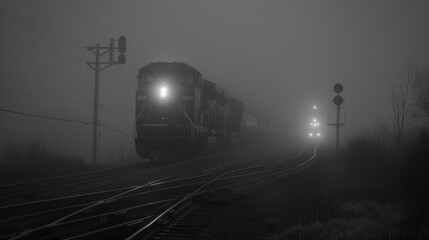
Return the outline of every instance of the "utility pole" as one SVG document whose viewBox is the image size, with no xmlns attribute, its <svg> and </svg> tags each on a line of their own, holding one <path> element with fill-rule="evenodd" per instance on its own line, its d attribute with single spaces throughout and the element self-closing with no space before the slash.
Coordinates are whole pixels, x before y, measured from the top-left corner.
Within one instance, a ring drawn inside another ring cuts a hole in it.
<svg viewBox="0 0 429 240">
<path fill-rule="evenodd" d="M 328 121 L 328 125 L 337 127 L 336 128 L 336 153 L 337 157 L 339 153 L 339 148 L 340 148 L 339 144 L 340 132 L 340 127 L 345 125 L 345 122 L 341 123 L 340 121 L 341 115 L 341 105 L 343 102 L 344 101 L 340 94 L 343 90 L 343 88 L 342 84 L 338 83 L 334 85 L 334 90 L 337 94 L 338 95 L 334 97 L 333 101 L 336 106 L 337 111 L 336 122 L 337 123 L 329 123 L 329 118 Z"/>
<path fill-rule="evenodd" d="M 87 49 L 95 55 L 95 62 L 87 62 L 87 65 L 91 67 L 95 71 L 94 94 L 94 99 L 93 122 L 93 137 L 92 156 L 92 160 L 93 164 L 97 164 L 97 158 L 98 128 L 98 114 L 99 88 L 100 72 L 105 69 L 113 65 L 118 64 L 124 64 L 126 60 L 125 55 L 123 54 L 126 50 L 126 39 L 123 35 L 116 40 L 112 38 L 109 46 L 101 46 L 98 44 L 95 46 L 88 46 Z M 100 61 L 100 58 L 109 52 L 109 56 L 107 61 Z M 115 62 L 114 58 L 114 54 L 117 50 L 120 54 Z"/>
</svg>

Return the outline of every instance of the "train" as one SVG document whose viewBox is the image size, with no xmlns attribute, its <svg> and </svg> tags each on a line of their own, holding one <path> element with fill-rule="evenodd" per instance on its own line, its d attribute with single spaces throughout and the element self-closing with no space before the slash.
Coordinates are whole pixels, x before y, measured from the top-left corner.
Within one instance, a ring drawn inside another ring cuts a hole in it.
<svg viewBox="0 0 429 240">
<path fill-rule="evenodd" d="M 231 146 L 244 144 L 247 139 L 260 137 L 268 128 L 258 117 L 247 110 L 241 101 L 231 96 L 223 89 L 214 83 L 203 78 L 202 74 L 192 66 L 179 62 L 153 62 L 139 69 L 137 80 L 136 100 L 135 141 L 136 152 L 140 157 L 151 160 L 183 159 L 188 158 L 204 151 L 208 143 L 208 139 L 215 139 L 216 145 L 219 150 L 226 149 Z"/>
</svg>

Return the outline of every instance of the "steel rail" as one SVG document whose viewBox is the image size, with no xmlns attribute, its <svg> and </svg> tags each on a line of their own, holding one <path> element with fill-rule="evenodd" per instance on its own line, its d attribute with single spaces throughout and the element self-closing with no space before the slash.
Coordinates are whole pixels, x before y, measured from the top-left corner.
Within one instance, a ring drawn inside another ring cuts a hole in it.
<svg viewBox="0 0 429 240">
<path fill-rule="evenodd" d="M 74 183 L 78 180 L 82 183 L 94 180 L 97 178 L 109 178 L 114 177 L 110 174 L 118 172 L 115 176 L 129 175 L 131 171 L 137 173 L 143 170 L 141 169 L 136 170 L 136 167 L 145 166 L 149 164 L 145 163 L 138 163 L 136 164 L 130 164 L 125 166 L 115 167 L 108 168 L 104 169 L 73 174 L 51 177 L 41 179 L 37 179 L 2 185 L 0 185 L 0 201 L 11 197 L 14 195 L 21 195 L 39 191 L 48 190 L 57 188 L 58 184 L 57 180 L 62 180 L 72 182 L 67 185 L 75 185 L 78 183 Z M 224 152 L 198 157 L 199 158 L 190 159 L 185 162 L 201 160 L 215 156 L 219 156 L 234 153 L 232 152 Z M 40 186 L 33 184 L 44 184 L 49 184 Z M 64 182 L 61 186 L 63 186 L 68 182 Z M 24 190 L 30 188 L 32 189 L 27 191 Z M 96 175 L 101 173 L 105 175 Z M 80 180 L 79 177 L 84 177 Z M 13 191 L 8 190 L 13 188 Z M 168 164 L 171 165 L 176 165 L 174 164 Z"/>
<path fill-rule="evenodd" d="M 94 208 L 102 205 L 109 201 L 116 199 L 131 193 L 148 186 L 154 185 L 160 181 L 169 179 L 173 176 L 169 176 L 167 177 L 152 181 L 146 184 L 138 186 L 130 187 L 126 188 L 128 191 L 121 192 L 115 195 L 109 197 L 102 200 L 94 201 L 87 203 L 88 204 L 78 210 L 68 214 L 56 220 L 42 226 L 22 232 L 12 239 L 18 239 L 27 237 L 34 233 L 53 226 L 69 219 L 77 215 L 88 211 Z M 46 200 L 38 201 L 39 202 L 49 202 L 69 198 L 71 197 L 65 197 L 63 198 Z M 20 206 L 29 204 L 33 203 L 28 203 L 26 204 L 20 204 Z M 182 174 L 178 174 L 175 176 L 184 175 Z M 5 207 L 10 207 L 9 205 Z"/>
<path fill-rule="evenodd" d="M 164 211 L 153 219 L 150 222 L 128 237 L 127 236 L 126 240 L 132 240 L 143 237 L 144 233 L 151 232 L 157 227 L 155 227 L 157 223 L 161 222 L 162 219 L 172 213 L 177 212 L 184 209 L 186 204 L 190 204 L 190 200 L 196 196 L 204 193 L 209 191 L 203 191 L 207 186 L 216 181 L 227 175 L 238 171 L 242 171 L 243 169 L 238 169 L 239 170 L 233 170 L 223 173 L 212 179 L 208 181 L 200 187 L 191 193 L 187 195 Z M 249 166 L 244 169 L 250 169 L 255 166 Z M 287 160 L 286 158 L 282 161 Z M 313 157 L 309 158 L 312 159 Z M 309 160 L 305 161 L 308 162 Z M 297 154 L 298 155 L 301 153 Z"/>
<path fill-rule="evenodd" d="M 92 174 L 102 173 L 114 170 L 122 169 L 127 168 L 134 168 L 137 166 L 143 165 L 142 163 L 138 163 L 136 164 L 132 164 L 124 166 L 108 168 L 99 170 L 85 172 L 81 173 L 71 174 L 53 177 L 38 179 L 31 180 L 14 183 L 2 185 L 0 185 L 0 192 L 5 188 L 15 187 L 17 186 L 30 184 L 44 182 L 50 182 L 66 178 L 71 178 L 79 176 L 94 175 Z"/>
<path fill-rule="evenodd" d="M 52 229 L 56 227 L 79 222 L 92 219 L 96 219 L 110 213 L 102 212 L 97 215 L 95 210 L 100 207 L 113 206 L 114 202 L 119 208 L 111 212 L 119 213 L 126 210 L 130 211 L 138 206 L 130 206 L 124 203 L 122 207 L 120 202 L 127 198 L 132 199 L 136 197 L 140 197 L 145 194 L 152 193 L 155 191 L 166 191 L 174 189 L 180 189 L 191 185 L 192 184 L 179 185 L 187 181 L 193 181 L 195 186 L 201 186 L 192 192 L 200 191 L 207 186 L 207 180 L 212 179 L 217 172 L 224 172 L 223 174 L 217 175 L 216 179 L 221 176 L 225 176 L 229 173 L 246 169 L 250 170 L 263 167 L 273 166 L 285 160 L 284 159 L 274 160 L 267 164 L 257 165 L 262 160 L 266 161 L 267 156 L 256 159 L 253 161 L 240 162 L 232 164 L 220 166 L 202 171 L 197 172 L 193 171 L 185 173 L 181 173 L 156 180 L 143 185 L 132 187 L 125 191 L 109 197 L 105 199 L 86 204 L 86 205 L 78 210 L 68 214 L 49 223 L 40 227 L 28 230 L 14 237 L 13 239 L 20 239 L 27 238 L 38 232 L 42 232 L 46 229 Z M 306 149 L 303 148 L 296 154 L 288 159 L 298 158 Z M 249 162 L 253 162 L 252 167 L 243 168 L 243 164 L 248 166 Z M 160 189 L 153 189 L 156 187 L 165 187 Z M 168 188 L 164 188 L 169 185 L 173 185 Z M 144 192 L 137 193 L 142 190 L 146 190 Z M 148 197 L 145 201 L 151 201 Z M 102 229 L 96 231 L 101 233 Z M 104 229 L 111 229 L 110 226 Z M 89 211 L 92 215 L 88 216 Z M 146 191 L 151 189 L 154 191 Z"/>
<path fill-rule="evenodd" d="M 4 206 L 0 206 L 0 219 L 5 219 L 5 216 L 9 216 L 8 217 L 19 214 L 24 214 L 27 212 L 32 212 L 49 209 L 62 207 L 71 203 L 75 204 L 82 203 L 94 202 L 101 197 L 105 196 L 109 196 L 116 193 L 120 193 L 134 187 L 125 187 L 127 188 L 111 189 L 112 190 L 99 191 L 90 193 L 80 194 L 63 197 L 42 200 L 23 203 L 8 205 Z"/>
<path fill-rule="evenodd" d="M 121 197 L 125 197 L 130 194 L 142 189 L 152 187 L 158 187 L 164 184 L 172 183 L 176 181 L 180 181 L 192 179 L 195 179 L 196 177 L 207 176 L 211 170 L 216 171 L 220 170 L 223 167 L 214 167 L 216 168 L 206 170 L 201 172 L 198 176 L 190 176 L 191 174 L 195 174 L 195 171 L 185 172 L 187 173 L 181 173 L 155 180 L 140 186 L 130 187 L 128 191 L 125 191 L 105 199 L 93 202 L 90 202 L 83 207 L 78 210 L 68 214 L 56 220 L 42 226 L 22 232 L 18 235 L 12 239 L 19 239 L 27 237 L 36 232 L 41 231 L 46 228 L 50 228 L 55 225 L 59 224 L 73 218 L 80 214 L 89 212 L 91 210 L 97 207 L 108 204 L 121 199 Z M 53 199 L 43 200 L 37 202 L 43 202 L 48 201 Z M 168 189 L 159 189 L 165 191 L 173 189 L 174 188 Z M 181 185 L 177 187 L 182 187 Z M 10 207 L 9 205 L 5 207 Z M 133 197 L 132 195 L 129 197 Z M 19 205 L 22 206 L 22 204 Z"/>
<path fill-rule="evenodd" d="M 162 209 L 170 205 L 169 203 L 178 200 L 174 198 L 172 199 L 167 199 L 159 201 L 147 203 L 123 209 L 117 210 L 83 218 L 68 221 L 48 226 L 32 232 L 31 236 L 17 236 L 13 239 L 21 238 L 38 239 L 43 239 L 49 236 L 49 238 L 57 238 L 62 239 L 66 236 L 78 232 L 86 232 L 86 233 L 99 230 L 103 228 L 108 228 L 121 222 L 129 222 L 144 218 L 156 214 Z"/>
<path fill-rule="evenodd" d="M 163 182 L 161 181 L 157 184 L 164 184 L 173 182 L 177 182 L 181 181 L 186 180 L 186 177 L 185 179 L 176 179 L 172 181 L 167 181 Z M 187 179 L 201 178 L 203 174 L 202 175 L 192 176 L 188 178 Z M 231 167 L 235 169 L 238 165 L 242 165 L 241 163 L 239 164 L 231 164 L 233 165 L 228 167 L 232 168 Z M 191 184 L 194 185 L 199 185 L 203 184 L 203 185 L 207 182 L 199 182 L 196 184 Z M 220 170 L 226 167 L 216 167 L 215 170 Z M 102 233 L 104 231 L 99 230 L 95 231 L 98 233 Z M 85 234 L 84 236 L 94 236 L 90 234 L 89 235 Z M 301 150 L 297 155 L 299 155 L 303 152 Z M 292 159 L 296 157 L 296 155 L 294 156 L 289 159 Z M 208 176 L 213 175 L 213 174 L 204 174 L 207 175 Z M 173 189 L 177 187 L 181 187 L 176 185 L 176 186 L 173 187 Z M 205 171 L 205 173 L 209 172 L 211 171 Z M 119 200 L 120 199 L 115 199 L 115 201 Z M 121 209 L 116 210 L 119 211 L 121 211 Z M 105 229 L 110 229 L 109 227 Z M 256 163 L 259 161 L 255 161 Z M 130 196 L 128 197 L 132 197 L 134 196 Z M 268 164 L 271 165 L 273 164 Z M 230 172 L 232 171 L 227 171 Z M 242 170 L 241 168 L 240 170 Z"/>
</svg>

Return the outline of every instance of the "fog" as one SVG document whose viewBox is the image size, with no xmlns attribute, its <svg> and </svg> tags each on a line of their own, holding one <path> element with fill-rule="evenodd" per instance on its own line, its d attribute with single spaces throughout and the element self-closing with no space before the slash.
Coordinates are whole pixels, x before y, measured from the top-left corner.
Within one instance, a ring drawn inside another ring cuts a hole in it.
<svg viewBox="0 0 429 240">
<path fill-rule="evenodd" d="M 108 46 L 110 38 L 127 37 L 126 65 L 115 65 L 101 72 L 100 91 L 100 121 L 120 132 L 100 127 L 100 155 L 109 148 L 123 147 L 128 154 L 135 155 L 133 142 L 134 106 L 138 69 L 154 61 L 169 61 L 184 62 L 196 68 L 209 80 L 217 84 L 257 112 L 283 123 L 291 135 L 296 137 L 307 134 L 308 122 L 315 114 L 310 111 L 313 105 L 319 106 L 317 116 L 321 119 L 327 141 L 334 134 L 334 128 L 326 126 L 326 114 L 330 112 L 330 121 L 334 121 L 335 109 L 331 101 L 334 95 L 332 86 L 339 81 L 344 85 L 343 96 L 345 100 L 342 111 L 346 113 L 346 126 L 342 128 L 342 138 L 347 141 L 361 134 L 369 134 L 377 123 L 377 118 L 386 118 L 390 115 L 391 85 L 405 79 L 410 62 L 415 66 L 425 68 L 429 67 L 429 1 L 219 1 L 0 1 L 1 49 L 0 108 L 25 113 L 88 122 L 92 121 L 94 73 L 85 63 L 95 58 L 85 47 L 97 44 Z M 92 125 L 36 118 L 0 111 L 0 143 L 2 147 L 10 143 L 40 140 L 61 149 L 89 159 L 92 140 Z"/>
</svg>

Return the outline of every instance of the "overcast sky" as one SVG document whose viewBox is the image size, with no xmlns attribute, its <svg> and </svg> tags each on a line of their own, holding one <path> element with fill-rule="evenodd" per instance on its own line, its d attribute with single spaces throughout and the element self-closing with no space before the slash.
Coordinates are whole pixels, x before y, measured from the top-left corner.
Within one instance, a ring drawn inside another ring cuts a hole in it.
<svg viewBox="0 0 429 240">
<path fill-rule="evenodd" d="M 226 1 L 159 1 L 0 1 L 1 34 L 0 108 L 33 114 L 86 121 L 92 121 L 93 71 L 84 63 L 94 58 L 84 47 L 98 44 L 107 45 L 110 39 L 123 35 L 127 37 L 127 63 L 123 66 L 117 65 L 103 71 L 101 77 L 101 122 L 132 135 L 137 70 L 147 64 L 158 60 L 184 62 L 196 68 L 209 80 L 214 82 L 259 112 L 283 122 L 295 130 L 294 134 L 302 134 L 312 116 L 311 106 L 316 103 L 319 107 L 318 117 L 325 121 L 328 112 L 333 122 L 335 111 L 330 101 L 334 95 L 332 87 L 335 82 L 343 83 L 344 111 L 347 115 L 347 124 L 343 133 L 346 140 L 372 130 L 378 117 L 386 118 L 390 110 L 391 85 L 405 78 L 410 61 L 421 68 L 429 68 L 429 1 L 343 1 L 252 1 L 246 0 Z M 0 112 L 0 138 L 1 144 L 39 139 L 82 156 L 90 157 L 91 126 L 78 123 L 69 123 L 39 119 Z M 131 137 L 101 127 L 101 145 L 113 147 L 123 146 L 129 153 L 135 151 Z M 325 128 L 326 135 L 333 135 L 334 128 Z"/>
</svg>

